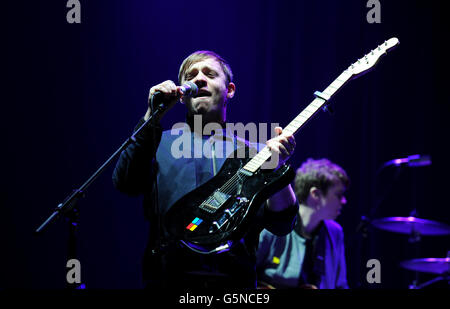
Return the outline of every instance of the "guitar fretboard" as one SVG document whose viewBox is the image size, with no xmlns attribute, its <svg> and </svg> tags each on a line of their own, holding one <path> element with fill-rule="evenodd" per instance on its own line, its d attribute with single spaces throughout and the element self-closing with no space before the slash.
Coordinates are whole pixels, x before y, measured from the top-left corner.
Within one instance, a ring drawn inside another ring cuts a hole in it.
<svg viewBox="0 0 450 309">
<path fill-rule="evenodd" d="M 285 133 L 289 135 L 293 135 L 297 133 L 301 127 L 305 125 L 307 121 L 311 119 L 318 111 L 326 105 L 328 100 L 353 76 L 347 69 L 337 78 L 322 92 L 320 97 L 316 97 L 306 108 L 283 129 L 283 133 Z M 243 168 L 248 171 L 254 173 L 271 157 L 271 153 L 270 149 L 266 146 L 247 163 Z"/>
</svg>

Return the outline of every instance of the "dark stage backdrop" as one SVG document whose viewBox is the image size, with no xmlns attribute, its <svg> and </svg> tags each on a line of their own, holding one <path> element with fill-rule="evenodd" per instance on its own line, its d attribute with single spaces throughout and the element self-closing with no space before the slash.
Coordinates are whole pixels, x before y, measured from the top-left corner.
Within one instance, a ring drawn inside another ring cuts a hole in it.
<svg viewBox="0 0 450 309">
<path fill-rule="evenodd" d="M 237 92 L 228 109 L 228 120 L 232 122 L 279 123 L 284 127 L 312 100 L 314 91 L 322 90 L 353 62 L 390 37 L 398 37 L 401 45 L 381 60 L 372 72 L 346 85 L 333 99 L 334 114 L 321 113 L 296 135 L 297 149 L 290 162 L 296 168 L 307 158 L 328 158 L 344 167 L 353 181 L 347 196 L 348 203 L 339 220 L 345 231 L 349 282 L 352 288 L 407 288 L 416 275 L 399 267 L 401 261 L 417 257 L 445 257 L 449 248 L 449 236 L 423 237 L 417 248 L 408 242 L 408 236 L 378 230 L 368 226 L 368 237 L 364 238 L 358 226 L 363 215 L 374 217 L 408 216 L 414 209 L 419 217 L 449 224 L 447 135 L 448 131 L 448 82 L 444 44 L 448 37 L 448 26 L 444 24 L 444 10 L 438 1 L 381 1 L 381 23 L 368 23 L 366 1 L 136 1 L 81 1 L 81 24 L 68 24 L 66 1 L 8 1 L 2 8 L 5 33 L 3 37 L 2 143 L 0 281 L 0 288 L 64 288 L 66 275 L 68 224 L 63 218 L 49 226 L 39 238 L 32 233 L 71 191 L 81 185 L 131 133 L 134 126 L 145 113 L 149 87 L 168 79 L 175 80 L 181 61 L 193 51 L 203 49 L 214 50 L 228 59 L 234 72 Z M 93 184 L 79 204 L 80 212 L 77 245 L 83 281 L 88 288 L 141 288 L 141 260 L 147 237 L 147 224 L 143 217 L 141 199 L 124 196 L 112 187 L 110 166 Z M 430 154 L 433 165 L 419 168 L 387 168 L 377 175 L 378 168 L 386 161 L 414 154 Z M 377 258 L 381 264 L 381 284 L 370 284 L 366 282 L 367 259 Z M 163 120 L 166 128 L 184 119 L 185 109 L 180 104 Z M 370 214 L 382 192 L 387 192 L 375 212 Z M 434 277 L 421 274 L 419 283 Z"/>
</svg>

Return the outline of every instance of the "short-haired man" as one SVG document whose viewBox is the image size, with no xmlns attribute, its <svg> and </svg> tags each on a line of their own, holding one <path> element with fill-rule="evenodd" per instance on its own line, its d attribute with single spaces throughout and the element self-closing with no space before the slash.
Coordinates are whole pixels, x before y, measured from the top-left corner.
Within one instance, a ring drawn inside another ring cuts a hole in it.
<svg viewBox="0 0 450 309">
<path fill-rule="evenodd" d="M 316 288 L 327 289 L 348 288 L 346 276 L 346 268 L 343 233 L 342 228 L 335 220 L 340 213 L 342 206 L 347 203 L 344 194 L 349 185 L 349 179 L 345 171 L 339 166 L 326 159 L 314 160 L 309 158 L 297 171 L 295 182 L 295 192 L 300 205 L 297 223 L 293 231 L 285 236 L 276 236 L 265 229 L 260 235 L 260 242 L 257 255 L 257 264 L 258 282 L 261 287 L 288 288 Z"/>
</svg>

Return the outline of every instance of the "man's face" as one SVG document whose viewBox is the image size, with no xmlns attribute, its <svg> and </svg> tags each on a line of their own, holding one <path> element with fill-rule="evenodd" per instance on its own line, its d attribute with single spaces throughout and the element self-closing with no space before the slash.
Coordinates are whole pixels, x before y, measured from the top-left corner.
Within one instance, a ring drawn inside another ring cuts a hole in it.
<svg viewBox="0 0 450 309">
<path fill-rule="evenodd" d="M 190 66 L 183 77 L 182 83 L 189 81 L 195 83 L 198 87 L 198 93 L 195 97 L 183 99 L 185 104 L 186 104 L 190 115 L 197 114 L 203 115 L 210 120 L 220 122 L 225 120 L 226 106 L 227 100 L 233 97 L 235 88 L 234 84 L 232 83 L 227 84 L 227 79 L 219 62 L 213 58 L 207 58 Z"/>
<path fill-rule="evenodd" d="M 328 190 L 326 195 L 322 195 L 320 205 L 321 203 L 320 209 L 323 219 L 328 220 L 334 220 L 338 217 L 341 212 L 342 207 L 347 203 L 346 199 L 344 195 L 345 189 L 344 185 L 339 181 L 331 186 Z"/>
</svg>

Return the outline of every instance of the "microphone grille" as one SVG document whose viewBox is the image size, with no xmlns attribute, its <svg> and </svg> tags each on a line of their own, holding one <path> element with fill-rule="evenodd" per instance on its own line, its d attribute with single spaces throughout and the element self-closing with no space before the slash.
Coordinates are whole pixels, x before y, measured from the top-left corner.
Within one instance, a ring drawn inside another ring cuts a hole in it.
<svg viewBox="0 0 450 309">
<path fill-rule="evenodd" d="M 198 92 L 198 87 L 195 83 L 188 81 L 184 84 L 186 91 L 185 95 L 188 96 L 195 96 Z"/>
</svg>

